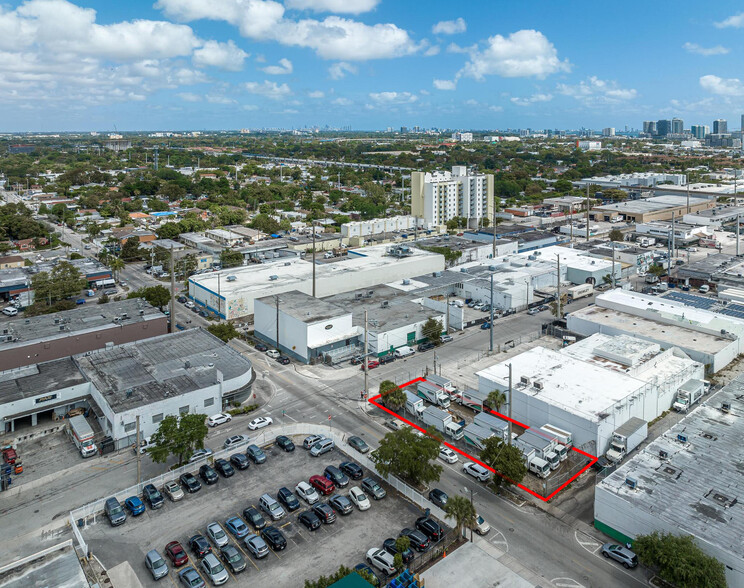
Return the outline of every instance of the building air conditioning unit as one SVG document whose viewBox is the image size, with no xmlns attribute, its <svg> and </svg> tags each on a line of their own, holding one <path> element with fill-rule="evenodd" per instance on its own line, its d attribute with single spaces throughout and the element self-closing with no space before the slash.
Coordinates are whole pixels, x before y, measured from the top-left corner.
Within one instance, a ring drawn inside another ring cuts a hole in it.
<svg viewBox="0 0 744 588">
<path fill-rule="evenodd" d="M 59 328 L 60 331 L 65 331 L 65 327 L 64 325 L 60 325 Z"/>
<path fill-rule="evenodd" d="M 382 301 L 381 303 L 381 307 L 383 308 L 387 308 L 389 305 L 389 301 Z"/>
<path fill-rule="evenodd" d="M 402 284 L 405 285 L 410 285 L 411 282 L 410 279 L 403 279 Z"/>
<path fill-rule="evenodd" d="M 677 440 L 681 443 L 685 444 L 688 442 L 688 438 L 687 435 L 683 434 L 678 434 L 677 436 Z"/>
<path fill-rule="evenodd" d="M 522 384 L 529 385 L 531 382 L 530 378 L 526 376 L 521 376 L 520 379 L 520 381 Z"/>
<path fill-rule="evenodd" d="M 730 412 L 731 406 L 730 402 L 723 402 L 721 406 L 721 411 L 725 413 L 729 413 Z"/>
<path fill-rule="evenodd" d="M 359 292 L 358 292 L 356 293 L 355 294 L 355 300 L 359 300 L 363 298 L 363 294 Z"/>
<path fill-rule="evenodd" d="M 537 381 L 533 383 L 535 390 L 543 390 L 543 386 L 544 387 L 542 382 Z"/>
<path fill-rule="evenodd" d="M 663 450 L 660 450 L 659 453 L 659 457 L 662 459 L 668 459 L 669 455 L 667 451 Z"/>
<path fill-rule="evenodd" d="M 273 275 L 269 276 L 269 281 L 274 281 L 278 280 L 278 275 Z"/>
<path fill-rule="evenodd" d="M 636 479 L 629 476 L 625 478 L 625 483 L 628 487 L 632 489 L 636 489 L 637 487 L 637 481 Z"/>
</svg>

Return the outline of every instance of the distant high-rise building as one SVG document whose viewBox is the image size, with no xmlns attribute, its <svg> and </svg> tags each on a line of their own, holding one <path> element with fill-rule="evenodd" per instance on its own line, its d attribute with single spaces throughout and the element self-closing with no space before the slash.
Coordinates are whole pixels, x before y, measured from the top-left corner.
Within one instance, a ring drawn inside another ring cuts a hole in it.
<svg viewBox="0 0 744 588">
<path fill-rule="evenodd" d="M 602 136 L 607 137 L 611 137 L 615 136 L 615 128 L 611 127 L 606 127 L 608 128 L 604 128 L 602 132 Z"/>
<path fill-rule="evenodd" d="M 672 126 L 671 133 L 674 134 L 684 134 L 684 128 L 683 119 L 673 118 L 671 122 L 671 128 Z"/>
<path fill-rule="evenodd" d="M 718 119 L 713 121 L 713 134 L 723 134 L 727 133 L 727 120 L 723 119 Z"/>
<path fill-rule="evenodd" d="M 740 128 L 743 133 L 744 131 L 744 114 L 742 114 L 741 117 L 741 124 Z"/>
<path fill-rule="evenodd" d="M 452 171 L 418 172 L 411 172 L 412 215 L 423 217 L 428 224 L 441 225 L 456 217 L 468 218 L 468 227 L 477 228 L 482 218 L 491 219 L 493 213 L 494 195 L 494 177 L 490 174 L 479 174 L 470 172 L 466 166 L 453 166 Z"/>
<path fill-rule="evenodd" d="M 643 132 L 646 134 L 653 135 L 657 135 L 657 123 L 654 121 L 643 121 Z M 743 117 L 744 119 L 744 114 Z"/>
<path fill-rule="evenodd" d="M 691 134 L 697 139 L 704 139 L 710 132 L 710 128 L 706 125 L 691 125 Z"/>
<path fill-rule="evenodd" d="M 657 131 L 656 135 L 664 137 L 672 132 L 672 121 L 666 119 L 662 119 L 657 121 L 656 125 Z"/>
</svg>

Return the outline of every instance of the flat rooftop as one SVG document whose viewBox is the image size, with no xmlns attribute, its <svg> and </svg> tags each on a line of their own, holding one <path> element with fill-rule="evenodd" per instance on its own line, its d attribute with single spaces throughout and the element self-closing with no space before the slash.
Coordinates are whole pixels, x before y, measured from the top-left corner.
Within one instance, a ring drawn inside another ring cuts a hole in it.
<svg viewBox="0 0 744 588">
<path fill-rule="evenodd" d="M 70 356 L 65 358 L 0 372 L 0 403 L 7 403 L 41 395 L 47 392 L 54 392 L 61 389 L 85 383 L 86 379 L 80 371 L 77 365 Z"/>
<path fill-rule="evenodd" d="M 93 383 L 115 412 L 120 412 L 211 386 L 218 382 L 218 370 L 226 382 L 244 374 L 253 367 L 250 361 L 218 338 L 199 328 L 165 335 L 86 354 L 74 356 L 84 375 Z"/>
<path fill-rule="evenodd" d="M 744 216 L 744 207 L 731 205 L 726 205 L 698 211 L 690 215 L 690 216 L 706 218 L 713 221 L 718 220 L 727 220 L 740 214 Z"/>
<path fill-rule="evenodd" d="M 608 416 L 614 405 L 643 387 L 645 383 L 628 375 L 568 356 L 559 352 L 540 347 L 536 347 L 476 373 L 478 377 L 497 382 L 503 387 L 508 387 L 508 364 L 512 363 L 514 389 L 541 399 L 547 403 L 594 422 L 599 422 Z M 522 376 L 528 377 L 533 382 L 540 381 L 543 386 L 542 390 L 519 383 Z"/>
<path fill-rule="evenodd" d="M 67 540 L 63 543 L 48 549 L 43 550 L 19 561 L 3 567 L 0 576 L 0 588 L 20 588 L 53 586 L 57 588 L 83 588 L 89 585 L 71 540 Z"/>
<path fill-rule="evenodd" d="M 69 337 L 71 333 L 83 334 L 99 330 L 114 328 L 120 326 L 113 320 L 123 316 L 121 324 L 129 324 L 165 318 L 163 313 L 153 307 L 143 299 L 126 299 L 121 301 L 112 301 L 106 304 L 84 304 L 70 310 L 26 318 L 17 318 L 3 323 L 1 327 L 2 334 L 12 336 L 14 341 L 0 343 L 0 351 L 31 343 Z M 6 328 L 9 333 L 3 333 Z"/>
<path fill-rule="evenodd" d="M 707 398 L 679 422 L 635 455 L 597 485 L 597 490 L 615 494 L 638 510 L 654 519 L 664 521 L 669 527 L 691 535 L 739 558 L 744 557 L 744 503 L 739 495 L 744 487 L 744 469 L 740 464 L 741 440 L 744 436 L 744 377 L 740 376 L 715 395 Z M 631 489 L 625 482 L 627 476 L 637 480 L 637 489 Z M 730 413 L 723 413 L 720 408 L 723 401 L 731 404 Z M 687 436 L 687 442 L 680 442 L 677 437 L 681 434 Z M 665 451 L 669 457 L 662 459 L 659 451 Z"/>
<path fill-rule="evenodd" d="M 350 309 L 339 304 L 335 304 L 328 300 L 323 300 L 296 290 L 282 293 L 279 297 L 279 305 L 280 311 L 297 319 L 305 323 L 312 323 L 324 321 L 329 319 L 348 314 Z M 268 296 L 256 300 L 270 306 L 275 306 L 276 300 L 274 296 Z"/>
<path fill-rule="evenodd" d="M 633 200 L 609 204 L 594 206 L 593 210 L 611 211 L 633 213 L 648 213 L 661 211 L 674 208 L 687 206 L 687 200 L 686 196 L 667 195 L 645 199 Z M 691 207 L 708 203 L 711 201 L 706 198 L 690 196 L 689 203 Z"/>
</svg>

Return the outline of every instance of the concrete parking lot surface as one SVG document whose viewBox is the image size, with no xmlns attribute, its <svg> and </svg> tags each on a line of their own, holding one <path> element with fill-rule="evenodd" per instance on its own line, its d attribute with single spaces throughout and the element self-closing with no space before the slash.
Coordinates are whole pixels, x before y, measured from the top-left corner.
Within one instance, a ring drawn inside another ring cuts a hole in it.
<svg viewBox="0 0 744 588">
<path fill-rule="evenodd" d="M 144 566 L 145 553 L 154 548 L 164 555 L 164 546 L 172 540 L 179 540 L 189 554 L 189 565 L 197 567 L 198 562 L 187 546 L 188 538 L 198 533 L 206 536 L 206 526 L 214 520 L 222 525 L 231 516 L 242 516 L 242 510 L 252 505 L 257 508 L 260 496 L 265 492 L 275 497 L 279 488 L 285 486 L 294 492 L 296 484 L 316 474 L 322 475 L 326 466 L 355 458 L 344 454 L 338 448 L 316 459 L 301 447 L 302 437 L 293 439 L 298 446 L 294 452 L 287 453 L 273 446 L 266 447 L 267 461 L 263 464 L 251 464 L 249 469 L 237 472 L 230 478 L 221 478 L 217 484 L 208 487 L 202 481 L 202 490 L 176 503 L 166 500 L 164 507 L 156 511 L 149 510 L 137 517 L 129 517 L 124 525 L 112 528 L 103 516 L 98 517 L 98 523 L 83 531 L 92 551 L 108 569 L 126 561 L 132 566 L 143 586 L 162 586 L 164 581 L 154 582 Z M 419 508 L 396 495 L 386 486 L 388 494 L 382 501 L 372 501 L 371 509 L 364 511 L 355 510 L 347 516 L 338 516 L 335 522 L 310 532 L 298 522 L 298 515 L 309 508 L 303 501 L 300 509 L 273 523 L 285 535 L 288 544 L 286 549 L 258 560 L 249 555 L 243 543 L 231 538 L 231 543 L 239 547 L 248 563 L 245 571 L 231 577 L 227 584 L 248 586 L 251 582 L 260 582 L 264 586 L 289 587 L 302 586 L 305 580 L 332 573 L 342 564 L 352 567 L 363 560 L 368 549 L 381 546 L 386 537 L 396 537 L 404 526 L 414 527 L 416 518 L 422 514 Z M 167 585 L 178 584 L 177 570 L 170 565 L 170 580 L 164 580 Z M 348 486 L 336 491 L 347 496 L 350 488 L 361 482 L 352 480 Z M 321 497 L 321 502 L 327 502 L 327 497 Z"/>
</svg>

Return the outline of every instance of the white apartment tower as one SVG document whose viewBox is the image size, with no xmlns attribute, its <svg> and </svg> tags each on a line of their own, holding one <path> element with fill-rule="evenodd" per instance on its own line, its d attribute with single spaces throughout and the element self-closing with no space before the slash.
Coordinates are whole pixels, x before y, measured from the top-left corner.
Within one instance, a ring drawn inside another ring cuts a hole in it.
<svg viewBox="0 0 744 588">
<path fill-rule="evenodd" d="M 479 174 L 470 172 L 466 166 L 453 166 L 452 171 L 420 172 L 411 172 L 412 215 L 424 218 L 425 222 L 435 225 L 441 225 L 456 217 L 463 217 L 467 219 L 469 228 L 478 228 L 482 218 L 492 219 L 494 202 L 494 179 L 492 174 Z"/>
</svg>

